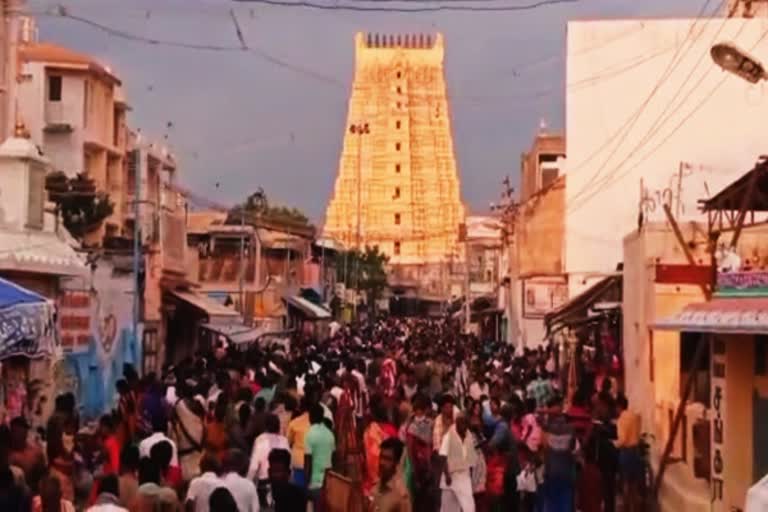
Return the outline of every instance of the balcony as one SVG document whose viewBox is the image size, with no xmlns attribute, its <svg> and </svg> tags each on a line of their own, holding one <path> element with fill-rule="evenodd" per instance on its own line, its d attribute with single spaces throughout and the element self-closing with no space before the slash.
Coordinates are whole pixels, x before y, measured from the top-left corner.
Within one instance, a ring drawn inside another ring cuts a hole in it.
<svg viewBox="0 0 768 512">
<path fill-rule="evenodd" d="M 44 131 L 47 133 L 71 133 L 74 129 L 77 123 L 77 109 L 61 101 L 48 101 L 45 105 L 45 124 Z"/>
</svg>

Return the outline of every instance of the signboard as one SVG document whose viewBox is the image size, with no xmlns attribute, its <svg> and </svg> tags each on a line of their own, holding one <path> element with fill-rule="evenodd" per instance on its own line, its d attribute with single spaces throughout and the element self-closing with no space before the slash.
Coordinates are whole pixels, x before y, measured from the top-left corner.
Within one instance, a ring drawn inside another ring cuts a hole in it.
<svg viewBox="0 0 768 512">
<path fill-rule="evenodd" d="M 735 272 L 719 272 L 717 276 L 717 295 L 727 297 L 764 297 L 768 296 L 768 272 L 764 271 L 737 271 Z"/>
<path fill-rule="evenodd" d="M 185 273 L 185 263 L 186 231 L 183 216 L 170 212 L 164 212 L 161 214 L 162 230 L 162 241 L 161 245 L 163 254 L 163 268 L 178 273 Z"/>
<path fill-rule="evenodd" d="M 533 278 L 535 279 L 524 280 L 522 288 L 522 309 L 524 318 L 542 318 L 548 313 L 556 309 L 566 302 L 568 298 L 568 288 L 565 278 Z"/>
<path fill-rule="evenodd" d="M 727 433 L 726 420 L 726 346 L 723 340 L 716 337 L 711 342 L 711 385 L 712 407 L 712 424 L 711 433 L 712 437 L 711 464 L 711 501 L 714 506 L 714 511 L 723 509 L 724 487 L 726 476 L 724 464 L 725 458 L 725 437 Z"/>
<path fill-rule="evenodd" d="M 59 327 L 62 347 L 66 350 L 75 350 L 88 347 L 91 335 L 91 296 L 89 290 L 64 290 L 61 295 L 58 302 L 59 312 Z"/>
</svg>

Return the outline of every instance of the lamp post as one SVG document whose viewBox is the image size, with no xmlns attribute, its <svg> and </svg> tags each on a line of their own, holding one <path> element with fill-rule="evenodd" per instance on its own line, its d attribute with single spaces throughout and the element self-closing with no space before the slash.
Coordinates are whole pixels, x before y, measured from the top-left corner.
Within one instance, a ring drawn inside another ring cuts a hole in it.
<svg viewBox="0 0 768 512">
<path fill-rule="evenodd" d="M 768 79 L 768 75 L 763 65 L 760 61 L 732 43 L 722 42 L 711 47 L 710 54 L 714 62 L 725 71 L 733 74 L 753 84 L 755 84 L 762 80 Z"/>
<path fill-rule="evenodd" d="M 359 298 L 359 278 L 360 266 L 361 244 L 361 204 L 362 182 L 362 146 L 363 136 L 369 134 L 370 132 L 368 123 L 361 122 L 350 125 L 350 133 L 357 136 L 358 140 L 357 149 L 357 186 L 356 199 L 357 205 L 356 210 L 356 246 L 357 256 L 355 259 L 355 300 L 353 306 L 354 314 L 354 318 L 357 319 L 357 309 Z"/>
</svg>

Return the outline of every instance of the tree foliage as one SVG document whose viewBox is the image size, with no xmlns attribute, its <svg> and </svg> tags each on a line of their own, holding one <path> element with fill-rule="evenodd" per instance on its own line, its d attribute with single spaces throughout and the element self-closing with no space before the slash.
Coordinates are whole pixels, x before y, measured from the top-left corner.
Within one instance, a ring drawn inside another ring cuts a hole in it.
<svg viewBox="0 0 768 512">
<path fill-rule="evenodd" d="M 310 226 L 309 218 L 299 209 L 292 207 L 277 205 L 270 205 L 263 188 L 259 188 L 248 196 L 244 202 L 236 206 L 230 213 L 230 222 L 235 223 L 240 223 L 240 212 L 242 211 L 247 219 L 257 216 L 267 221 L 271 221 L 280 224 L 291 224 L 301 226 Z"/>
<path fill-rule="evenodd" d="M 55 203 L 62 217 L 64 225 L 74 237 L 80 238 L 100 227 L 103 221 L 113 214 L 114 208 L 107 193 L 102 191 L 97 191 L 93 180 L 82 173 L 72 178 L 68 178 L 64 172 L 56 171 L 49 174 L 46 178 L 46 188 L 50 200 Z"/>
<path fill-rule="evenodd" d="M 337 282 L 343 282 L 347 288 L 358 289 L 366 294 L 369 306 L 373 305 L 388 285 L 386 267 L 389 257 L 380 251 L 378 246 L 367 246 L 363 251 L 351 250 L 340 253 L 337 260 Z"/>
</svg>

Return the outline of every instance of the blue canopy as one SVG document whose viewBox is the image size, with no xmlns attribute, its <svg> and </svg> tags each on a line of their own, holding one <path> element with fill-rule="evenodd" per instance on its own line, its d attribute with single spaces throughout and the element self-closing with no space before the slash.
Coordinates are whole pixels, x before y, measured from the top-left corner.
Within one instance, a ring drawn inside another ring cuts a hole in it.
<svg viewBox="0 0 768 512">
<path fill-rule="evenodd" d="M 2 309 L 20 304 L 47 302 L 46 298 L 36 293 L 26 289 L 12 282 L 2 278 L 0 278 L 0 309 Z"/>
<path fill-rule="evenodd" d="M 55 325 L 54 305 L 45 298 L 10 281 L 0 278 L 0 361 L 12 356 L 41 357 L 53 354 L 59 345 Z"/>
</svg>

